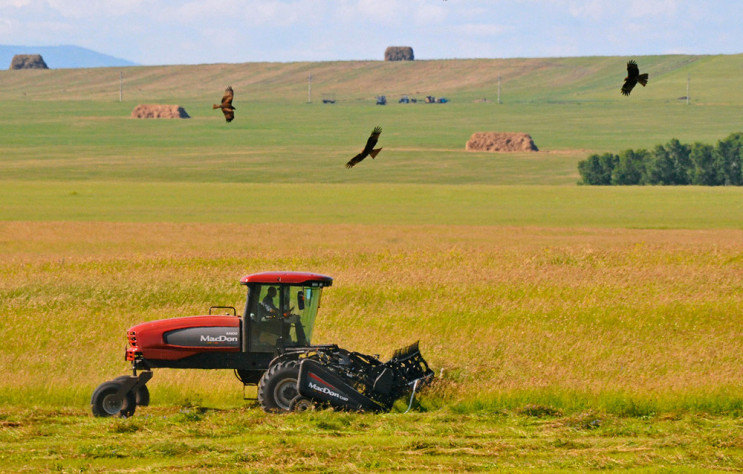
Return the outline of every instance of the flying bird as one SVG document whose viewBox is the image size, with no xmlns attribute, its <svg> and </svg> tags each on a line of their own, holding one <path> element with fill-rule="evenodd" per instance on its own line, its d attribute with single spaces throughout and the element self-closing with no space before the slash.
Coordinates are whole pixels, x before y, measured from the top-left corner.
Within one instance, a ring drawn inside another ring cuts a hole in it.
<svg viewBox="0 0 743 474">
<path fill-rule="evenodd" d="M 632 90 L 638 82 L 644 87 L 645 87 L 648 81 L 648 73 L 640 74 L 639 72 L 639 68 L 637 64 L 634 60 L 630 60 L 627 64 L 627 77 L 625 77 L 623 85 L 620 92 L 624 95 L 629 96 Z"/>
<path fill-rule="evenodd" d="M 232 102 L 234 95 L 233 89 L 229 86 L 225 89 L 225 93 L 223 97 L 220 105 L 216 104 L 213 104 L 213 109 L 221 109 L 224 115 L 227 122 L 231 122 L 234 118 L 234 110 L 237 110 L 232 106 Z"/>
<path fill-rule="evenodd" d="M 362 152 L 355 156 L 349 161 L 345 164 L 347 168 L 351 168 L 371 154 L 373 160 L 382 149 L 381 147 L 376 149 L 373 148 L 377 143 L 379 136 L 382 131 L 381 127 L 377 126 L 373 130 Z"/>
</svg>

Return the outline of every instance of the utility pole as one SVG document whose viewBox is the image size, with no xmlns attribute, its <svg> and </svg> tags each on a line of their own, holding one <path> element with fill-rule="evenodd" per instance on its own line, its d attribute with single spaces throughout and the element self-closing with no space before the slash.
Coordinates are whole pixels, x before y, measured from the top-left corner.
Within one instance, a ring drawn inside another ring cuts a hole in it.
<svg viewBox="0 0 743 474">
<path fill-rule="evenodd" d="M 119 102 L 122 102 L 123 98 L 123 73 L 124 72 L 120 71 L 120 87 Z"/>
<path fill-rule="evenodd" d="M 690 101 L 690 74 L 688 74 L 687 77 L 687 81 L 686 100 L 686 105 L 689 105 Z"/>
<path fill-rule="evenodd" d="M 497 104 L 500 104 L 501 102 L 500 95 L 501 97 L 501 76 L 499 72 L 498 78 L 497 95 Z"/>
<path fill-rule="evenodd" d="M 308 104 L 311 103 L 311 88 L 312 76 L 311 71 L 308 75 L 308 97 L 307 102 Z"/>
</svg>

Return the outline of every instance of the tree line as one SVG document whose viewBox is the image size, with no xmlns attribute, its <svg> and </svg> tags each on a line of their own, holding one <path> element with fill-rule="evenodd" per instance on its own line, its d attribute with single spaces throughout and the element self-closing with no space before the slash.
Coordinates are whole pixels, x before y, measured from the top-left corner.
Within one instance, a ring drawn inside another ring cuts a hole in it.
<svg viewBox="0 0 743 474">
<path fill-rule="evenodd" d="M 601 155 L 594 154 L 577 164 L 582 180 L 579 184 L 598 185 L 699 185 L 712 186 L 729 185 L 738 186 L 743 185 L 743 133 L 735 133 L 718 142 L 716 146 L 700 143 L 690 145 L 681 143 L 674 138 L 665 145 L 658 145 L 651 150 L 640 149 L 636 150 L 629 149 L 619 154 L 606 153 Z"/>
</svg>

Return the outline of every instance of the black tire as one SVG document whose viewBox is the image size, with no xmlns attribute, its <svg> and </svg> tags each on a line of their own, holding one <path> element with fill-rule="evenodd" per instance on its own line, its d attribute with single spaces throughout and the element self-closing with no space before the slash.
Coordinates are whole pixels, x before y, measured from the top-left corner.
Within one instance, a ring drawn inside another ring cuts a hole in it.
<svg viewBox="0 0 743 474">
<path fill-rule="evenodd" d="M 150 401 L 150 396 L 149 391 L 146 385 L 143 385 L 135 390 L 136 402 L 136 406 L 148 406 Z M 132 376 L 120 376 L 113 380 L 114 383 L 121 382 L 119 383 L 129 382 L 132 378 Z"/>
<path fill-rule="evenodd" d="M 300 395 L 297 395 L 291 402 L 290 407 L 291 412 L 300 412 L 315 411 L 318 405 L 313 401 L 307 398 Z"/>
<path fill-rule="evenodd" d="M 94 392 L 91 399 L 91 408 L 94 416 L 99 417 L 110 417 L 114 416 L 123 417 L 129 417 L 133 415 L 136 408 L 136 394 L 130 391 L 122 397 L 117 396 L 121 386 L 120 382 L 114 381 L 109 381 L 98 386 Z"/>
<path fill-rule="evenodd" d="M 142 385 L 135 390 L 136 406 L 148 406 L 150 402 L 150 396 L 149 391 L 146 385 Z"/>
<path fill-rule="evenodd" d="M 297 389 L 297 384 L 299 368 L 299 362 L 294 360 L 274 364 L 263 376 L 260 381 L 258 388 L 258 400 L 262 408 L 267 412 L 291 412 L 291 401 L 299 395 Z"/>
</svg>

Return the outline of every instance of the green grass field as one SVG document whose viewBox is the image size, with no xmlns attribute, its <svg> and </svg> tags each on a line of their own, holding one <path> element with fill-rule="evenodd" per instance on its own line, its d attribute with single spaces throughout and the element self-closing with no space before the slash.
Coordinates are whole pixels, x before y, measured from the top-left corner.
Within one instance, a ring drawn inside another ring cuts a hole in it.
<svg viewBox="0 0 743 474">
<path fill-rule="evenodd" d="M 125 102 L 118 103 L 118 69 L 0 72 L 0 325 L 5 341 L 0 357 L 5 376 L 0 383 L 0 470 L 163 470 L 346 471 L 515 469 L 553 471 L 610 468 L 683 470 L 742 469 L 743 354 L 743 188 L 578 186 L 577 162 L 591 153 L 652 146 L 674 139 L 712 143 L 743 129 L 743 94 L 736 83 L 743 55 L 727 56 L 665 56 L 637 58 L 652 80 L 627 98 L 618 94 L 625 58 L 424 61 L 407 64 L 356 62 L 139 67 L 125 69 Z M 125 329 L 141 321 L 204 313 L 213 303 L 240 306 L 245 298 L 238 278 L 255 271 L 311 270 L 336 277 L 325 293 L 313 340 L 389 357 L 396 348 L 420 339 L 422 351 L 439 377 L 419 398 L 419 413 L 376 416 L 324 413 L 283 417 L 265 415 L 247 400 L 231 372 L 161 370 L 149 384 L 154 406 L 140 409 L 131 420 L 98 420 L 88 416 L 89 397 L 99 383 L 125 373 Z M 541 152 L 505 154 L 465 153 L 465 141 L 475 131 L 521 131 L 531 133 Z M 187 120 L 134 120 L 128 115 L 137 103 L 178 103 L 193 116 Z M 349 171 L 342 165 L 361 148 L 374 125 L 382 125 L 381 154 Z M 453 103 L 374 106 L 375 94 L 446 95 Z M 227 83 L 236 88 L 237 119 L 229 125 L 211 107 Z M 503 104 L 494 104 L 494 80 L 503 75 Z M 312 71 L 314 102 L 306 105 L 306 75 Z M 318 104 L 322 92 L 336 92 L 337 105 Z M 691 76 L 691 106 L 681 100 Z M 62 435 L 77 426 L 69 443 Z"/>
<path fill-rule="evenodd" d="M 25 465 L 27 471 L 144 472 L 416 472 L 426 471 L 457 472 L 504 470 L 510 472 L 579 472 L 599 470 L 621 470 L 625 472 L 684 472 L 737 471 L 741 469 L 740 425 L 731 419 L 696 415 L 676 415 L 659 418 L 625 418 L 590 412 L 571 416 L 543 415 L 536 411 L 469 414 L 443 412 L 400 415 L 363 415 L 317 413 L 304 415 L 266 416 L 255 410 L 221 410 L 189 406 L 152 409 L 148 416 L 123 420 L 103 420 L 87 417 L 79 410 L 24 409 L 9 413 L 0 407 L 0 455 L 4 461 L 0 471 L 17 472 L 12 466 Z"/>
</svg>

